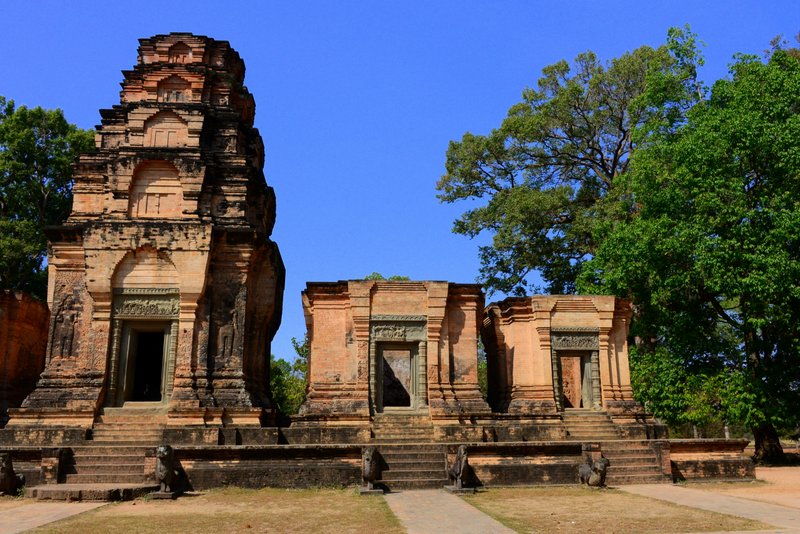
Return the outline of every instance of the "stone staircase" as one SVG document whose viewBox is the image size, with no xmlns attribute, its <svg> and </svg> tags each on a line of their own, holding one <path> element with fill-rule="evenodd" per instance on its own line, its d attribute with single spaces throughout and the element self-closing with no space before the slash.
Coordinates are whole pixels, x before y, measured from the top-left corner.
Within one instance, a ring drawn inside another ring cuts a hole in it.
<svg viewBox="0 0 800 534">
<path fill-rule="evenodd" d="M 567 439 L 573 441 L 596 441 L 621 439 L 621 434 L 610 418 L 605 412 L 588 409 L 566 409 L 562 414 L 563 423 L 565 427 Z"/>
<path fill-rule="evenodd" d="M 629 484 L 641 484 L 672 483 L 671 477 L 662 474 L 659 459 L 647 441 L 612 441 L 600 442 L 602 452 L 611 463 L 609 467 L 606 483 L 610 486 Z"/>
<path fill-rule="evenodd" d="M 619 431 L 606 412 L 587 409 L 568 409 L 563 412 L 562 417 L 568 440 L 599 443 L 604 456 L 611 461 L 607 477 L 607 485 L 667 483 L 672 480 L 662 474 L 659 459 L 647 441 L 623 440 Z"/>
<path fill-rule="evenodd" d="M 407 443 L 390 445 L 386 444 L 377 446 L 384 464 L 381 477 L 377 484 L 387 490 L 392 491 L 408 489 L 423 489 L 440 488 L 448 484 L 445 449 L 444 445 L 436 444 Z"/>
<path fill-rule="evenodd" d="M 97 418 L 92 430 L 92 438 L 83 445 L 74 447 L 71 463 L 64 467 L 64 483 L 38 486 L 30 489 L 29 496 L 41 499 L 64 500 L 126 500 L 154 490 L 156 486 L 152 476 L 145 474 L 145 453 L 161 444 L 164 425 L 164 417 L 162 408 L 105 408 Z"/>
<path fill-rule="evenodd" d="M 411 413 L 383 414 L 374 415 L 372 426 L 372 442 L 376 444 L 385 443 L 431 443 L 433 439 L 433 427 L 430 416 Z"/>
<path fill-rule="evenodd" d="M 410 413 L 385 413 L 375 415 L 372 427 L 372 441 L 377 447 L 384 462 L 381 479 L 378 484 L 388 490 L 440 488 L 447 484 L 445 446 L 433 442 L 433 426 L 429 416 Z"/>
</svg>

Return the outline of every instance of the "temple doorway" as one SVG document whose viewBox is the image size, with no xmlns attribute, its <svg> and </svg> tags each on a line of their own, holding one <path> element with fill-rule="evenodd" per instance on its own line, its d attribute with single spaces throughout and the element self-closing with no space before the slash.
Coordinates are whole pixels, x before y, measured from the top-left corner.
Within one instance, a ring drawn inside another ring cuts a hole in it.
<svg viewBox="0 0 800 534">
<path fill-rule="evenodd" d="M 560 379 L 563 408 L 593 408 L 592 379 L 592 358 L 590 353 L 568 353 L 559 355 Z"/>
<path fill-rule="evenodd" d="M 164 365 L 168 358 L 168 350 L 170 346 L 171 326 L 169 322 L 138 322 L 126 322 L 123 327 L 122 344 L 118 382 L 121 387 L 117 391 L 116 405 L 120 406 L 130 402 L 161 402 L 165 400 L 166 386 L 166 366 Z"/>
<path fill-rule="evenodd" d="M 378 349 L 379 356 L 378 361 L 380 368 L 378 374 L 380 380 L 378 406 L 379 411 L 397 408 L 412 408 L 416 389 L 416 379 L 415 375 L 416 363 L 416 343 L 380 343 Z"/>
</svg>

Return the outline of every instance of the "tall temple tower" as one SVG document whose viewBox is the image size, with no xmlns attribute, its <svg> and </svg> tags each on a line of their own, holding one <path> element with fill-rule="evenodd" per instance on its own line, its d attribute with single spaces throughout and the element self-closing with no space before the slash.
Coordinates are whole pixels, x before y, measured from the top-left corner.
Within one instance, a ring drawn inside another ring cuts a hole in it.
<svg viewBox="0 0 800 534">
<path fill-rule="evenodd" d="M 186 33 L 173 33 L 140 40 L 137 66 L 124 73 L 120 103 L 104 111 L 96 138 L 98 152 L 82 156 L 76 167 L 73 211 L 64 225 L 46 230 L 50 241 L 48 301 L 51 313 L 45 370 L 32 394 L 11 415 L 10 425 L 32 424 L 90 426 L 103 407 L 146 406 L 166 412 L 168 425 L 218 424 L 259 425 L 272 410 L 268 383 L 270 344 L 280 322 L 285 270 L 277 246 L 270 238 L 275 218 L 275 195 L 263 176 L 264 148 L 259 132 L 253 127 L 255 103 L 244 84 L 245 65 L 229 43 Z"/>
</svg>

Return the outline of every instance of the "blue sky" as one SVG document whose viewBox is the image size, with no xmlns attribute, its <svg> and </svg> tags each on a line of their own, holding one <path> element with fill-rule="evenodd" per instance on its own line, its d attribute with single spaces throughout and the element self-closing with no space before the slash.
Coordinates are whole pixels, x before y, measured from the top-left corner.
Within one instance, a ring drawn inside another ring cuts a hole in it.
<svg viewBox="0 0 800 534">
<path fill-rule="evenodd" d="M 188 31 L 230 41 L 247 64 L 246 83 L 257 103 L 256 122 L 266 145 L 265 176 L 277 195 L 278 214 L 273 239 L 279 244 L 287 270 L 283 322 L 272 346 L 277 357 L 292 358 L 291 337 L 302 337 L 305 330 L 300 297 L 306 282 L 360 278 L 374 271 L 426 279 L 474 282 L 478 272 L 478 242 L 451 233 L 452 221 L 465 207 L 439 204 L 434 185 L 443 172 L 447 143 L 467 132 L 486 133 L 498 125 L 526 86 L 534 86 L 542 67 L 590 49 L 606 60 L 645 44 L 655 46 L 663 43 L 668 27 L 689 23 L 705 45 L 706 65 L 700 75 L 707 83 L 724 76 L 735 52 L 760 54 L 777 33 L 792 37 L 800 30 L 800 1 L 504 1 L 440 1 L 192 2 L 139 0 L 135 2 L 41 1 L 6 2 L 0 42 L 0 94 L 21 104 L 63 109 L 69 121 L 89 129 L 100 121 L 98 110 L 119 102 L 120 71 L 134 66 L 139 38 L 174 31 Z"/>
</svg>

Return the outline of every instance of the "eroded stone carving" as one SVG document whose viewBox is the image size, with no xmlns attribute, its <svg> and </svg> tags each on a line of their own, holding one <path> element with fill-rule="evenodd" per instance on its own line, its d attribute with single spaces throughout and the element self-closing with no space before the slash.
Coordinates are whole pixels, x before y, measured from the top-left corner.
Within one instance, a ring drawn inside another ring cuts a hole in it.
<svg viewBox="0 0 800 534">
<path fill-rule="evenodd" d="M 585 484 L 591 487 L 604 487 L 608 468 L 610 465 L 610 461 L 601 454 L 601 458 L 592 463 L 590 458 L 586 458 L 586 462 L 579 467 L 579 475 L 581 484 Z"/>
<path fill-rule="evenodd" d="M 457 452 L 453 463 L 448 470 L 449 479 L 453 482 L 454 489 L 459 490 L 463 489 L 463 482 L 467 474 L 469 466 L 468 461 L 468 454 L 466 445 L 460 445 L 457 450 Z"/>
<path fill-rule="evenodd" d="M 24 485 L 25 480 L 23 475 L 19 475 L 15 473 L 10 453 L 5 452 L 0 454 L 0 495 L 10 495 L 15 496 L 20 488 Z"/>
<path fill-rule="evenodd" d="M 388 339 L 396 339 L 400 340 L 405 339 L 406 333 L 405 327 L 396 325 L 384 325 L 380 326 L 376 326 L 374 329 L 374 333 L 376 337 Z"/>
<path fill-rule="evenodd" d="M 73 345 L 75 334 L 75 326 L 77 314 L 74 308 L 74 301 L 71 297 L 67 297 L 62 302 L 57 311 L 54 321 L 51 351 L 51 358 L 56 357 L 70 357 L 73 353 Z"/>
<path fill-rule="evenodd" d="M 156 481 L 160 484 L 160 493 L 169 493 L 174 492 L 174 486 L 178 474 L 175 468 L 174 451 L 170 445 L 165 444 L 160 446 L 156 449 Z"/>
<path fill-rule="evenodd" d="M 362 453 L 362 477 L 366 490 L 370 491 L 374 490 L 374 482 L 378 480 L 380 477 L 379 454 L 377 448 L 373 446 L 365 447 Z"/>
<path fill-rule="evenodd" d="M 589 332 L 571 332 L 569 333 L 553 333 L 551 336 L 551 345 L 554 350 L 599 350 L 599 343 L 597 334 Z"/>
<path fill-rule="evenodd" d="M 153 317 L 175 317 L 179 312 L 179 304 L 177 300 L 168 300 L 153 298 L 131 298 L 117 304 L 114 309 L 114 316 Z"/>
</svg>

